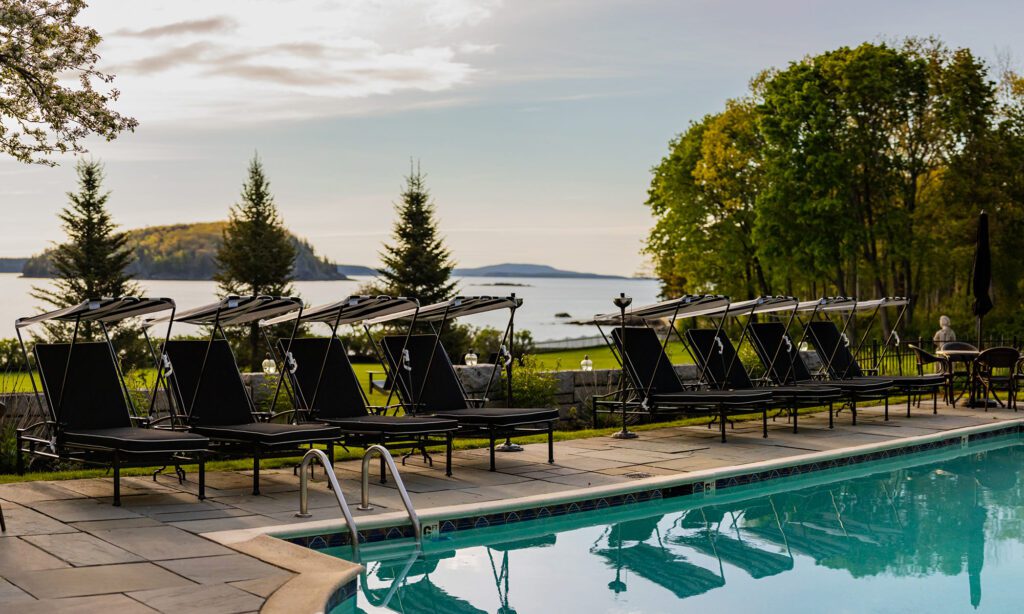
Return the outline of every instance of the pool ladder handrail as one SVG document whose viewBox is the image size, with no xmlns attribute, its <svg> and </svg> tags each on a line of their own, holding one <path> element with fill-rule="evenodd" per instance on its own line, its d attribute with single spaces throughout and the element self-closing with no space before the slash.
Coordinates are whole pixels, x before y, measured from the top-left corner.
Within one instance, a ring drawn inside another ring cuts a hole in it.
<svg viewBox="0 0 1024 614">
<path fill-rule="evenodd" d="M 300 509 L 296 516 L 302 518 L 312 517 L 308 510 L 308 466 L 316 460 L 324 467 L 329 483 L 336 496 L 340 509 L 349 529 L 353 551 L 358 559 L 359 553 L 359 535 L 357 526 L 342 492 L 332 464 L 326 453 L 318 449 L 310 449 L 305 454 L 299 467 L 300 481 Z M 361 492 L 361 502 L 357 509 L 364 511 L 372 510 L 369 500 L 369 463 L 374 455 L 379 455 L 388 466 L 400 495 L 413 528 L 416 543 L 420 544 L 422 540 L 422 526 L 393 458 L 387 449 L 379 445 L 371 445 L 365 452 L 362 459 Z"/>
</svg>

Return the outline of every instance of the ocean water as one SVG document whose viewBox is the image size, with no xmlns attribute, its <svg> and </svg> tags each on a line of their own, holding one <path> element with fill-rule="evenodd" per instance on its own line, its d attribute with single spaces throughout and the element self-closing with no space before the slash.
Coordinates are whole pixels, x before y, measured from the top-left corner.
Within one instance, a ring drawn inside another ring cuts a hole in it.
<svg viewBox="0 0 1024 614">
<path fill-rule="evenodd" d="M 574 319 L 583 319 L 596 314 L 613 311 L 612 298 L 623 292 L 633 297 L 636 305 L 657 301 L 658 281 L 646 279 L 559 279 L 537 278 L 474 278 L 459 279 L 459 288 L 462 295 L 506 295 L 514 293 L 525 301 L 516 316 L 516 329 L 529 329 L 537 341 L 598 335 L 595 327 L 566 324 L 566 318 L 556 318 L 555 313 L 566 312 Z M 42 304 L 30 294 L 33 286 L 49 286 L 49 280 L 24 278 L 12 273 L 2 273 L 0 279 L 0 338 L 14 336 L 14 319 L 37 313 Z M 140 284 L 148 295 L 174 298 L 180 310 L 216 301 L 216 282 L 206 281 L 140 280 Z M 296 292 L 309 304 L 317 305 L 342 299 L 355 292 L 359 286 L 371 278 L 360 278 L 344 281 L 308 281 L 295 283 Z M 503 329 L 507 321 L 507 311 L 469 316 L 464 322 L 478 326 L 488 325 Z M 515 287 L 495 284 L 522 284 Z"/>
</svg>

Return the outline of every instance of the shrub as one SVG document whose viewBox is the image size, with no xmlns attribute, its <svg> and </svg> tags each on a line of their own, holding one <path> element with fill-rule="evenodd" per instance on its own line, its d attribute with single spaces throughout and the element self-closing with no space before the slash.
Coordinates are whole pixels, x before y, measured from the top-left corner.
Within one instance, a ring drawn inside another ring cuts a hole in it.
<svg viewBox="0 0 1024 614">
<path fill-rule="evenodd" d="M 518 407 L 530 408 L 541 407 L 550 408 L 555 407 L 555 396 L 557 392 L 558 382 L 554 373 L 543 368 L 534 356 L 524 356 L 521 362 L 513 371 L 513 396 L 514 404 Z"/>
</svg>

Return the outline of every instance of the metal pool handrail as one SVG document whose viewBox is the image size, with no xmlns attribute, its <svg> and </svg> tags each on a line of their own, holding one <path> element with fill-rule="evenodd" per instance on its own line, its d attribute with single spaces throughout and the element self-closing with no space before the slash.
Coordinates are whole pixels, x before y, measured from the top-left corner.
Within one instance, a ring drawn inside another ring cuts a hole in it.
<svg viewBox="0 0 1024 614">
<path fill-rule="evenodd" d="M 386 462 L 394 480 L 412 525 L 416 542 L 420 543 L 422 539 L 422 530 L 419 518 L 414 508 L 392 456 L 388 450 L 380 445 L 372 445 L 366 451 L 362 459 L 362 474 L 361 503 L 357 509 L 365 511 L 374 509 L 369 502 L 369 464 L 374 454 L 378 455 Z"/>
<path fill-rule="evenodd" d="M 331 487 L 335 494 L 340 508 L 349 530 L 354 554 L 357 560 L 359 556 L 359 535 L 357 527 L 345 499 L 338 481 L 332 464 L 326 453 L 318 449 L 311 449 L 305 453 L 299 469 L 300 479 L 300 510 L 295 516 L 301 518 L 308 518 L 312 516 L 308 511 L 308 474 L 307 469 L 314 460 L 319 461 L 324 468 Z M 400 478 L 395 474 L 396 482 L 401 485 Z M 365 463 L 364 461 L 364 485 L 365 483 Z"/>
</svg>

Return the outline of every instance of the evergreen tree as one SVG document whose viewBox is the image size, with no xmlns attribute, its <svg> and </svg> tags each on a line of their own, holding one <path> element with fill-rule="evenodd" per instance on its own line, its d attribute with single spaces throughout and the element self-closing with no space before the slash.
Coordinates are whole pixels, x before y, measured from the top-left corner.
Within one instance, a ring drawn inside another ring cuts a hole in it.
<svg viewBox="0 0 1024 614">
<path fill-rule="evenodd" d="M 296 250 L 280 218 L 259 157 L 255 155 L 249 164 L 247 181 L 243 185 L 240 202 L 232 207 L 227 226 L 223 233 L 223 240 L 216 257 L 219 270 L 215 277 L 223 294 L 287 296 L 292 292 L 291 282 Z M 249 352 L 248 361 L 253 371 L 258 370 L 262 357 L 259 351 L 260 338 L 258 324 L 249 327 Z"/>
<path fill-rule="evenodd" d="M 54 278 L 53 289 L 33 288 L 32 296 L 56 308 L 64 308 L 92 299 L 139 294 L 139 289 L 125 272 L 133 258 L 126 233 L 117 231 L 117 227 L 106 208 L 109 192 L 102 191 L 103 167 L 97 160 L 82 160 L 76 166 L 80 191 L 67 194 L 70 204 L 58 215 L 68 240 L 54 248 L 51 263 Z M 58 339 L 67 336 L 66 326 L 54 325 L 47 328 L 51 337 Z M 94 327 L 83 325 L 79 334 L 87 339 L 95 336 Z"/>
<path fill-rule="evenodd" d="M 390 294 L 415 298 L 424 306 L 448 299 L 454 295 L 456 288 L 455 282 L 451 281 L 451 274 L 454 267 L 449 250 L 444 245 L 443 240 L 438 231 L 435 210 L 425 185 L 425 178 L 417 166 L 406 178 L 406 186 L 401 195 L 401 203 L 396 205 L 398 216 L 393 232 L 393 242 L 385 246 L 381 257 L 384 267 L 379 273 Z"/>
</svg>

